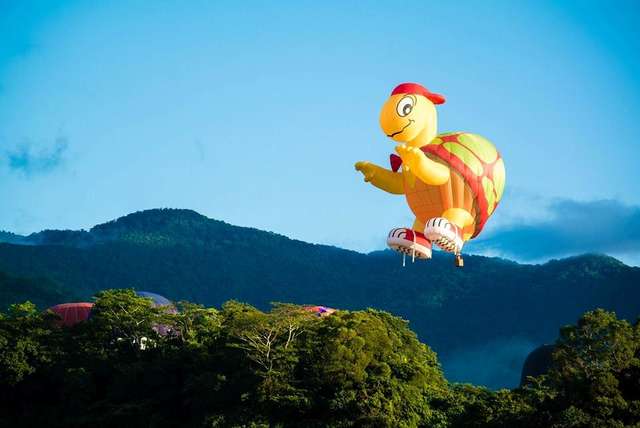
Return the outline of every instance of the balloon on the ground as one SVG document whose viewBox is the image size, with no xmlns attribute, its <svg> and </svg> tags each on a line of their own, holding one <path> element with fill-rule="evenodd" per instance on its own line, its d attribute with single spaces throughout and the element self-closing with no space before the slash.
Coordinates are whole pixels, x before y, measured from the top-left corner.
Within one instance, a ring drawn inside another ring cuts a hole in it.
<svg viewBox="0 0 640 428">
<path fill-rule="evenodd" d="M 141 297 L 148 298 L 152 300 L 152 305 L 155 307 L 161 307 L 166 308 L 167 311 L 171 313 L 176 313 L 177 311 L 172 301 L 163 296 L 159 294 L 147 291 L 137 291 L 136 294 Z"/>
<path fill-rule="evenodd" d="M 305 306 L 303 309 L 307 311 L 315 314 L 320 317 L 323 317 L 328 316 L 336 312 L 336 309 L 331 308 L 323 306 Z"/>
<path fill-rule="evenodd" d="M 88 319 L 90 315 L 93 303 L 83 302 L 74 302 L 72 303 L 65 303 L 56 305 L 49 308 L 49 310 L 56 314 L 60 319 L 55 322 L 61 326 L 70 327 Z"/>
<path fill-rule="evenodd" d="M 177 314 L 178 312 L 176 306 L 170 300 L 163 296 L 159 294 L 147 291 L 136 291 L 136 294 L 141 297 L 151 299 L 153 307 L 161 308 L 168 314 Z M 174 331 L 170 326 L 163 324 L 157 324 L 152 327 L 160 336 L 165 336 Z"/>
</svg>

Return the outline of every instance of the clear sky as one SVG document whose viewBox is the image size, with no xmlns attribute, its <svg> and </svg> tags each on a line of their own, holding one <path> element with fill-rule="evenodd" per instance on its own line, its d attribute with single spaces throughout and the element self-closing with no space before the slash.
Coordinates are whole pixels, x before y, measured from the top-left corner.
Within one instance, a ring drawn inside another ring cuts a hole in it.
<svg viewBox="0 0 640 428">
<path fill-rule="evenodd" d="M 139 210 L 158 207 L 190 208 L 215 219 L 277 232 L 299 239 L 366 251 L 383 248 L 387 230 L 412 221 L 406 202 L 365 184 L 352 165 L 360 159 L 386 164 L 393 147 L 377 127 L 379 109 L 396 83 L 416 81 L 448 98 L 439 108 L 440 131 L 463 130 L 481 134 L 495 142 L 507 164 L 507 193 L 479 242 L 467 245 L 469 251 L 533 261 L 588 251 L 606 252 L 640 265 L 640 141 L 640 31 L 640 4 L 636 1 L 578 1 L 360 2 L 38 1 L 0 1 L 0 229 L 26 234 L 46 228 L 85 228 Z"/>
</svg>

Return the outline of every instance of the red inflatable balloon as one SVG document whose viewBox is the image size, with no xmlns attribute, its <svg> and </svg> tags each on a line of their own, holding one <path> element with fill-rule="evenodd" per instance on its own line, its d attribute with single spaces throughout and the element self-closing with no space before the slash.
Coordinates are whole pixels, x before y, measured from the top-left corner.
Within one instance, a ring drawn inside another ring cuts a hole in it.
<svg viewBox="0 0 640 428">
<path fill-rule="evenodd" d="M 81 302 L 76 303 L 67 303 L 55 305 L 49 309 L 61 318 L 57 323 L 60 325 L 67 327 L 72 326 L 80 322 L 85 321 L 89 318 L 90 313 L 94 303 Z"/>
</svg>

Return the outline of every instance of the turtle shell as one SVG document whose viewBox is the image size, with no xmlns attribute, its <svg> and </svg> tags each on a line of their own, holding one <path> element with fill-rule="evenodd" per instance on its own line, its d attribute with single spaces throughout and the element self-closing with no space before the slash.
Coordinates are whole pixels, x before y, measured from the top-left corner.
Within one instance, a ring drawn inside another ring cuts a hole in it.
<svg viewBox="0 0 640 428">
<path fill-rule="evenodd" d="M 504 191 L 506 177 L 504 163 L 500 155 L 493 144 L 479 135 L 461 132 L 452 132 L 438 135 L 431 143 L 422 147 L 423 152 L 432 159 L 448 165 L 464 183 L 464 192 L 469 193 L 473 199 L 473 209 L 469 211 L 475 214 L 475 225 L 472 231 L 468 231 L 472 238 L 478 235 L 489 217 L 494 211 L 500 201 Z M 455 196 L 454 194 L 451 201 L 442 208 L 456 207 Z M 454 176 L 450 181 L 456 181 Z M 449 187 L 455 187 L 449 183 Z M 443 200 L 448 199 L 443 196 Z"/>
</svg>

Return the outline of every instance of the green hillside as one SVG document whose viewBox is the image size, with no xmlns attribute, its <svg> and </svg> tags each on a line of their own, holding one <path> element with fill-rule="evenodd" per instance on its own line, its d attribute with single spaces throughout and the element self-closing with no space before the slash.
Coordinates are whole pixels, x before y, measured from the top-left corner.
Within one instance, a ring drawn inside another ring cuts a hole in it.
<svg viewBox="0 0 640 428">
<path fill-rule="evenodd" d="M 22 302 L 28 300 L 42 308 L 47 307 L 59 302 L 75 300 L 74 293 L 70 290 L 65 288 L 58 283 L 48 278 L 41 277 L 31 278 L 26 278 L 16 277 L 0 272 L 0 302 L 3 302 L 2 311 L 8 306 L 9 302 Z"/>
</svg>

